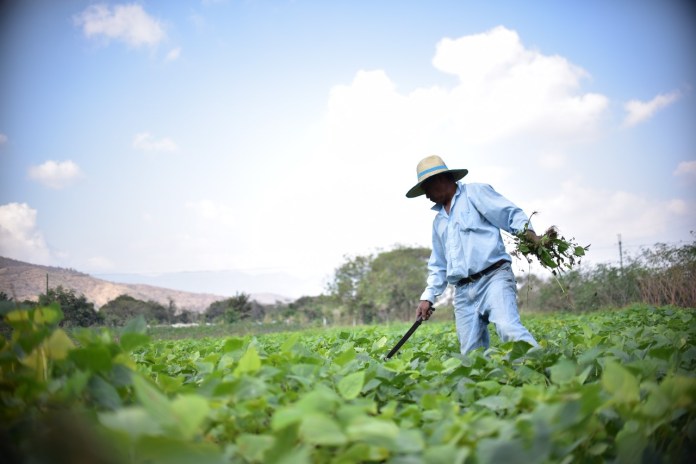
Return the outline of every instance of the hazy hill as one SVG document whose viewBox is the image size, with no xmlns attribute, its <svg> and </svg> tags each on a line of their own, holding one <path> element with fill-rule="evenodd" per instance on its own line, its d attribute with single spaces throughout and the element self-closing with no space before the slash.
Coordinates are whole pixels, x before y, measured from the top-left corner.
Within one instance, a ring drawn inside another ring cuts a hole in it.
<svg viewBox="0 0 696 464">
<path fill-rule="evenodd" d="M 78 295 L 82 294 L 98 308 L 122 294 L 126 294 L 134 298 L 145 301 L 154 301 L 167 306 L 172 299 L 178 308 L 201 312 L 205 310 L 211 303 L 235 295 L 220 295 L 189 292 L 143 284 L 123 283 L 116 283 L 96 278 L 72 269 L 38 265 L 23 262 L 0 256 L 0 291 L 4 292 L 18 301 L 28 300 L 37 301 L 39 294 L 46 292 L 47 283 L 52 288 L 59 286 L 74 290 Z M 263 294 L 250 294 L 251 299 L 263 304 L 270 304 L 280 300 L 287 303 L 288 299 L 277 295 Z"/>
</svg>

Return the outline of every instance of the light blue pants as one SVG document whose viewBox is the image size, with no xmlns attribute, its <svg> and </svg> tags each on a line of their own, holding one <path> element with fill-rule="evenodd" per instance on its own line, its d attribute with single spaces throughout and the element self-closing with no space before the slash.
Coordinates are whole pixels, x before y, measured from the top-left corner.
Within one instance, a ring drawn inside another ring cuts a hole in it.
<svg viewBox="0 0 696 464">
<path fill-rule="evenodd" d="M 534 346 L 538 345 L 535 339 L 521 323 L 518 312 L 516 296 L 517 291 L 515 279 L 509 262 L 474 282 L 455 287 L 454 302 L 455 323 L 460 345 L 460 352 L 464 354 L 479 347 L 488 348 L 490 344 L 488 329 L 489 322 L 494 323 L 498 336 L 503 342 L 523 340 Z"/>
</svg>

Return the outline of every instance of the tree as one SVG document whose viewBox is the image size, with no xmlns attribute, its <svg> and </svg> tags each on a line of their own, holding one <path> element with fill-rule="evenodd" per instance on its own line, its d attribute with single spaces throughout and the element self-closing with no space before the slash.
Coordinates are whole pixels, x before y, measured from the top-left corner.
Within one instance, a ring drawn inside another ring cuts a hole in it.
<svg viewBox="0 0 696 464">
<path fill-rule="evenodd" d="M 360 306 L 358 291 L 359 285 L 369 271 L 373 255 L 348 257 L 344 256 L 347 261 L 335 270 L 333 280 L 328 284 L 327 289 L 329 293 L 342 308 L 353 318 L 358 317 L 364 322 L 364 318 Z"/>
<path fill-rule="evenodd" d="M 123 326 L 131 319 L 146 312 L 146 306 L 145 302 L 136 299 L 128 295 L 123 294 L 105 304 L 100 308 L 100 312 L 106 325 L 111 326 Z"/>
<path fill-rule="evenodd" d="M 210 322 L 219 322 L 234 323 L 249 318 L 253 309 L 252 301 L 250 303 L 250 295 L 243 293 L 238 293 L 234 296 L 226 299 L 213 302 L 208 308 L 205 313 L 205 319 Z"/>
<path fill-rule="evenodd" d="M 335 305 L 333 304 L 334 300 L 329 296 L 325 295 L 319 295 L 317 296 L 303 296 L 296 300 L 288 304 L 288 313 L 292 313 L 292 315 L 305 322 L 318 320 L 327 317 L 331 317 L 330 313 Z"/>
<path fill-rule="evenodd" d="M 388 321 L 394 319 L 408 320 L 413 318 L 417 304 L 426 284 L 427 274 L 427 263 L 431 253 L 430 249 L 424 248 L 398 247 L 390 251 L 381 253 L 372 261 L 369 271 L 360 283 L 358 292 L 364 305 L 371 305 L 375 311 L 374 317 L 381 321 Z"/>
<path fill-rule="evenodd" d="M 167 307 L 155 301 L 142 301 L 125 294 L 123 294 L 101 307 L 100 312 L 106 325 L 113 326 L 123 326 L 131 319 L 139 315 L 143 316 L 147 322 L 158 324 L 170 324 L 178 321 L 182 322 L 176 314 L 177 308 L 171 298 Z M 182 311 L 184 322 L 188 322 L 191 318 L 191 314 L 186 314 Z"/>
<path fill-rule="evenodd" d="M 96 312 L 93 303 L 87 301 L 85 295 L 76 296 L 75 291 L 71 289 L 66 289 L 61 286 L 52 289 L 48 289 L 46 294 L 39 294 L 39 305 L 43 306 L 58 303 L 64 315 L 64 319 L 60 322 L 60 326 L 70 327 L 71 326 L 80 326 L 85 327 L 100 324 L 102 321 L 100 314 Z"/>
<path fill-rule="evenodd" d="M 427 248 L 417 248 L 398 246 L 393 250 L 380 253 L 376 256 L 357 256 L 349 259 L 335 271 L 334 279 L 328 287 L 330 293 L 352 316 L 357 317 L 364 323 L 379 321 L 387 321 L 395 318 L 405 320 L 412 319 L 419 299 L 425 287 L 427 276 L 427 264 L 431 251 Z"/>
</svg>

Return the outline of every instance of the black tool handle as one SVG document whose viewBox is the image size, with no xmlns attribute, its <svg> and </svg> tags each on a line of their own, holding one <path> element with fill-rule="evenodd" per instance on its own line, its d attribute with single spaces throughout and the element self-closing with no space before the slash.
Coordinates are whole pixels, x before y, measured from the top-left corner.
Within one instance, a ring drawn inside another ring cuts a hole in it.
<svg viewBox="0 0 696 464">
<path fill-rule="evenodd" d="M 392 357 L 410 337 L 421 324 L 424 321 L 422 317 L 419 316 L 418 318 L 411 327 L 395 346 L 387 355 L 386 358 L 388 359 Z M 436 310 L 434 309 L 431 304 L 430 309 L 432 311 Z"/>
<path fill-rule="evenodd" d="M 387 355 L 386 358 L 388 359 L 392 357 L 410 337 L 421 324 L 423 320 L 420 316 L 407 332 Z"/>
</svg>

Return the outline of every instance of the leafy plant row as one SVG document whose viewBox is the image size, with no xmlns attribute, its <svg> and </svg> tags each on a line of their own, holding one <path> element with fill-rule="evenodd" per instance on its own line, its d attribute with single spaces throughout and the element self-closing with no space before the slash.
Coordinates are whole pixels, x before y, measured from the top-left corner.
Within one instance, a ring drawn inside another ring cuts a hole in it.
<svg viewBox="0 0 696 464">
<path fill-rule="evenodd" d="M 394 358 L 386 362 L 384 356 L 405 331 L 406 326 L 370 327 L 312 333 L 269 334 L 262 337 L 233 337 L 196 340 L 150 341 L 143 320 L 134 320 L 121 332 L 79 330 L 69 334 L 56 327 L 62 313 L 56 306 L 29 310 L 13 310 L 4 316 L 13 329 L 12 338 L 0 346 L 2 445 L 19 460 L 57 462 L 61 455 L 74 462 L 78 456 L 93 462 L 151 462 L 332 463 L 373 462 L 407 463 L 580 462 L 688 462 L 696 450 L 695 312 L 687 309 L 639 307 L 579 315 L 557 314 L 524 321 L 542 345 L 535 349 L 522 342 L 495 344 L 491 350 L 460 356 L 452 324 L 425 323 Z"/>
</svg>

